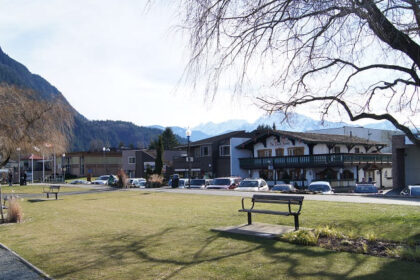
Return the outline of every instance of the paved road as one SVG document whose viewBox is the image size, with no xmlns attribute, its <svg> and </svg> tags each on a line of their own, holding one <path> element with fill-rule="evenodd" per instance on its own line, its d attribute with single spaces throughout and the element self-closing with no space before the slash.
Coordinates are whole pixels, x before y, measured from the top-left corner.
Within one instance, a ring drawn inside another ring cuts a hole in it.
<svg viewBox="0 0 420 280">
<path fill-rule="evenodd" d="M 388 204 L 401 205 L 420 206 L 420 198 L 411 198 L 395 196 L 371 195 L 349 194 L 336 194 L 332 195 L 304 195 L 306 200 L 322 201 L 341 202 L 364 203 Z M 229 196 L 250 197 L 256 192 L 245 192 L 229 190 L 217 190 L 195 189 L 174 189 L 167 187 L 154 189 L 129 189 L 135 191 L 162 192 L 188 194 L 214 195 Z M 74 185 L 66 184 L 66 186 L 79 187 L 82 189 L 86 188 L 93 189 L 88 191 L 87 190 L 76 192 L 60 193 L 60 195 L 68 195 L 114 191 L 127 191 L 127 189 L 118 189 L 106 186 L 92 185 Z M 27 194 L 19 196 L 23 197 L 39 197 L 43 194 Z"/>
<path fill-rule="evenodd" d="M 383 196 L 364 195 L 342 194 L 335 194 L 333 195 L 303 195 L 306 200 L 322 201 L 341 202 L 364 203 L 389 204 L 420 206 L 420 198 L 414 198 Z M 233 196 L 246 197 L 250 197 L 256 192 L 246 192 L 226 190 L 213 190 L 191 189 L 181 189 L 162 188 L 158 189 L 140 189 L 142 191 L 163 192 L 174 193 L 193 194 L 210 195 Z M 139 190 L 139 189 L 131 189 L 134 190 Z"/>
<path fill-rule="evenodd" d="M 17 255 L 1 245 L 0 246 L 0 279 L 3 280 L 42 280 L 51 279 L 42 272 L 35 267 L 28 263 Z"/>
</svg>

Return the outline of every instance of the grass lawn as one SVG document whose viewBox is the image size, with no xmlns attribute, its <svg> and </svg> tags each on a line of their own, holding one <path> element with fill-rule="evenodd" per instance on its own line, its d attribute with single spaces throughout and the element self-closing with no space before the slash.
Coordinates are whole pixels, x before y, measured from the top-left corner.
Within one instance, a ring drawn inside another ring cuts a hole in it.
<svg viewBox="0 0 420 280">
<path fill-rule="evenodd" d="M 11 186 L 13 187 L 7 186 L 2 186 L 2 193 L 5 194 L 9 194 L 13 193 L 18 194 L 41 194 L 43 191 L 43 187 L 45 187 L 46 186 L 36 185 L 28 185 L 24 186 Z M 88 188 L 77 187 L 71 186 L 65 186 L 61 185 L 60 190 L 60 192 L 65 192 L 86 191 L 91 190 Z"/>
<path fill-rule="evenodd" d="M 87 194 L 63 197 L 62 199 L 39 202 L 24 201 L 22 205 L 25 215 L 25 223 L 0 226 L 0 241 L 17 252 L 56 279 L 419 279 L 420 265 L 416 263 L 356 254 L 335 252 L 316 247 L 299 246 L 278 241 L 211 232 L 212 227 L 246 223 L 246 214 L 236 212 L 240 207 L 240 198 L 213 196 L 125 191 L 121 192 Z M 420 207 L 304 201 L 301 219 L 301 227 L 331 225 L 343 231 L 361 235 L 370 232 L 381 238 L 392 240 L 420 240 Z M 267 215 L 256 215 L 254 221 L 293 225 L 293 218 Z"/>
</svg>

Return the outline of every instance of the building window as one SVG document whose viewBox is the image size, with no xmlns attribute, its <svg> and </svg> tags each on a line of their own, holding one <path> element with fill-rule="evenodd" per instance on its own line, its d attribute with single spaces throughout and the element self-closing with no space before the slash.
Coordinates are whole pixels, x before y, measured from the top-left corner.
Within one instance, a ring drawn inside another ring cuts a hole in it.
<svg viewBox="0 0 420 280">
<path fill-rule="evenodd" d="M 220 155 L 221 156 L 229 156 L 230 154 L 230 146 L 228 145 L 224 145 L 219 147 Z"/>
<path fill-rule="evenodd" d="M 284 156 L 284 149 L 282 148 L 278 148 L 275 150 L 276 156 Z"/>
<path fill-rule="evenodd" d="M 355 149 L 355 153 L 358 153 L 356 154 L 360 153 L 360 148 L 356 147 Z"/>
<path fill-rule="evenodd" d="M 257 151 L 258 155 L 258 157 L 271 157 L 272 155 L 272 150 L 270 149 L 262 149 Z"/>
<path fill-rule="evenodd" d="M 135 164 L 136 160 L 135 162 L 135 157 L 128 157 L 128 163 L 131 164 Z"/>
<path fill-rule="evenodd" d="M 349 170 L 344 170 L 341 175 L 341 179 L 346 180 L 352 180 L 354 179 L 354 175 L 353 172 L 352 172 Z"/>
<path fill-rule="evenodd" d="M 340 153 L 340 147 L 336 147 L 338 146 L 334 147 L 334 153 Z"/>
<path fill-rule="evenodd" d="M 288 156 L 293 156 L 304 155 L 304 147 L 296 147 L 292 148 L 288 148 Z"/>
<path fill-rule="evenodd" d="M 201 157 L 208 156 L 209 156 L 209 147 L 207 146 L 202 146 L 200 147 L 201 155 L 200 154 Z"/>
</svg>

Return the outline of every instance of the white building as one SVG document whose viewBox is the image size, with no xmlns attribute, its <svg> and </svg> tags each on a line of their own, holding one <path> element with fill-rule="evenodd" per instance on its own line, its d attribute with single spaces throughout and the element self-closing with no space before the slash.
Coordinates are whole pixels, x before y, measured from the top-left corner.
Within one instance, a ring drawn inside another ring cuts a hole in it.
<svg viewBox="0 0 420 280">
<path fill-rule="evenodd" d="M 251 152 L 251 157 L 239 159 L 239 168 L 247 170 L 250 177 L 260 177 L 265 179 L 272 185 L 279 181 L 289 181 L 299 186 L 306 186 L 314 180 L 327 180 L 336 188 L 343 187 L 350 188 L 363 179 L 375 181 L 378 187 L 382 186 L 387 187 L 392 186 L 392 180 L 387 179 L 391 176 L 392 155 L 381 153 L 386 144 L 353 136 L 327 134 L 264 130 L 259 132 L 255 132 L 255 137 L 237 146 L 237 149 L 243 149 Z"/>
<path fill-rule="evenodd" d="M 387 144 L 380 152 L 387 153 L 392 153 L 392 135 L 401 135 L 402 133 L 396 130 L 387 130 L 358 127 L 344 126 L 339 128 L 332 128 L 315 130 L 305 131 L 308 133 L 331 134 L 338 135 L 342 135 L 353 136 L 366 139 L 369 141 L 372 141 Z"/>
</svg>

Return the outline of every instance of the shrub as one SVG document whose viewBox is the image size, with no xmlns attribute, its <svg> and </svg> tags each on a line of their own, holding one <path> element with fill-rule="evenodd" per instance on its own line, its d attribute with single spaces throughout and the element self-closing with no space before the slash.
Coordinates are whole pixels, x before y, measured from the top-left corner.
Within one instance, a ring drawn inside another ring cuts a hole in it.
<svg viewBox="0 0 420 280">
<path fill-rule="evenodd" d="M 369 252 L 369 248 L 368 244 L 364 243 L 362 245 L 362 250 L 363 254 L 367 254 Z"/>
<path fill-rule="evenodd" d="M 127 186 L 127 176 L 125 172 L 123 171 L 125 170 L 119 169 L 117 174 L 118 178 L 118 181 L 117 186 L 120 188 L 126 188 Z"/>
<path fill-rule="evenodd" d="M 336 229 L 332 228 L 327 225 L 328 226 L 321 227 L 316 229 L 315 232 L 321 237 L 338 238 L 344 238 L 345 236 Z"/>
<path fill-rule="evenodd" d="M 385 252 L 387 256 L 398 258 L 400 257 L 402 250 L 403 250 L 401 246 L 399 246 L 395 248 L 386 248 Z"/>
<path fill-rule="evenodd" d="M 365 235 L 367 236 L 365 236 L 368 242 L 375 242 L 377 240 L 377 236 L 374 234 L 376 233 L 370 232 Z"/>
<path fill-rule="evenodd" d="M 17 198 L 13 197 L 8 200 L 9 205 L 7 213 L 7 222 L 21 222 L 23 218 L 23 212 L 21 207 L 19 203 Z"/>
<path fill-rule="evenodd" d="M 164 179 L 162 175 L 154 174 L 152 174 L 149 178 L 148 183 L 149 181 L 149 187 L 154 188 L 161 187 L 163 184 Z"/>
<path fill-rule="evenodd" d="M 287 233 L 281 236 L 281 239 L 291 243 L 305 245 L 317 245 L 319 236 L 313 231 L 303 230 L 298 230 L 300 231 L 296 231 L 288 233 Z"/>
</svg>

